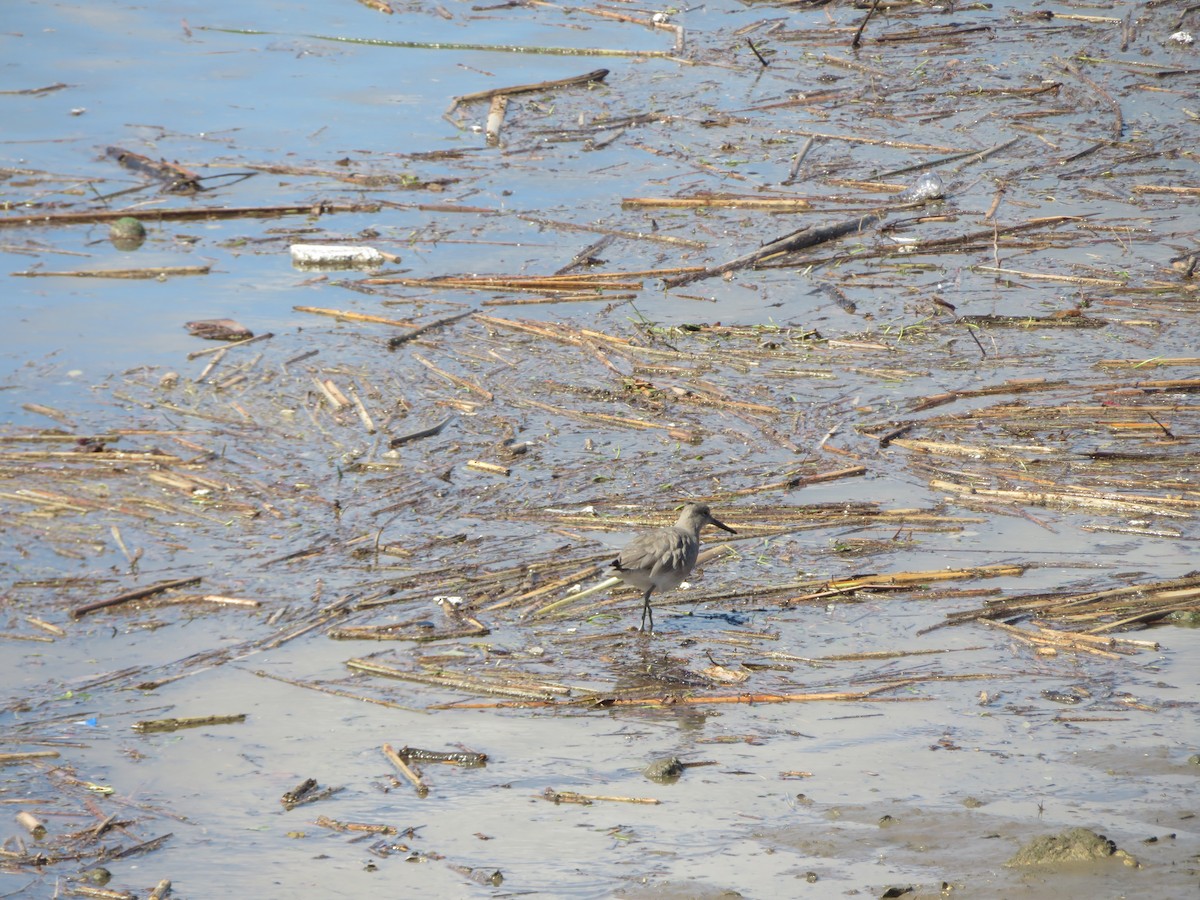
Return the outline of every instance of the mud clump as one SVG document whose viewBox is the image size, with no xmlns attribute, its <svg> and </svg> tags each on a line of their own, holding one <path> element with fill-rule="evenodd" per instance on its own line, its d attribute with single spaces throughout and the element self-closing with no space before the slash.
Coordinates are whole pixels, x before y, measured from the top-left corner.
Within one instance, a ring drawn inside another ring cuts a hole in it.
<svg viewBox="0 0 1200 900">
<path fill-rule="evenodd" d="M 1055 835 L 1046 835 L 1035 838 L 1020 849 L 1005 865 L 1012 867 L 1041 867 L 1090 862 L 1107 859 L 1117 855 L 1128 865 L 1137 867 L 1137 862 L 1125 852 L 1118 849 L 1113 841 L 1089 829 L 1076 827 Z"/>
<path fill-rule="evenodd" d="M 675 782 L 683 773 L 685 765 L 676 757 L 667 757 L 651 762 L 643 771 L 643 775 L 648 779 L 664 783 Z"/>
</svg>

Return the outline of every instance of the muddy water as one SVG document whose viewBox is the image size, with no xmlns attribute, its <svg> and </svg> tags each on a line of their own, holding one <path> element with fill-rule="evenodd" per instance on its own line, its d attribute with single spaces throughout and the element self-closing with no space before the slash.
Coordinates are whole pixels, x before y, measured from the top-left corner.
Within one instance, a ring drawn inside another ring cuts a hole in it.
<svg viewBox="0 0 1200 900">
<path fill-rule="evenodd" d="M 1195 568 L 1195 286 L 1169 264 L 1197 243 L 1195 169 L 1191 138 L 1195 51 L 1169 37 L 1196 24 L 1170 7 L 895 8 L 868 23 L 860 51 L 848 48 L 864 9 L 709 5 L 672 15 L 684 34 L 553 7 L 408 6 L 389 17 L 359 5 L 211 4 L 155 9 L 28 4 L 7 18 L 7 90 L 59 89 L 1 96 L 6 213 L 383 202 L 372 213 L 154 221 L 140 251 L 116 251 L 104 224 L 4 227 L 0 254 L 9 272 L 210 265 L 208 275 L 129 281 L 82 277 L 9 277 L 2 339 L 4 633 L 0 640 L 4 752 L 56 749 L 61 756 L 0 769 L 5 839 L 0 893 L 47 898 L 108 848 L 109 888 L 143 895 L 167 877 L 178 895 L 700 897 L 832 896 L 911 887 L 917 896 L 1186 896 L 1197 887 L 1197 632 L 1168 626 L 1114 634 L 1147 643 L 1128 653 L 1042 655 L 985 623 L 943 626 L 946 615 L 1029 593 L 1077 593 L 1180 577 Z M 886 225 L 762 267 L 667 290 L 651 275 L 628 297 L 514 305 L 529 294 L 359 283 L 362 273 L 294 271 L 288 244 L 366 242 L 402 257 L 388 271 L 418 279 L 461 274 L 550 275 L 610 230 L 600 272 L 720 264 L 801 227 L 837 222 L 878 208 Z M 520 595 L 601 559 L 685 498 L 703 496 L 740 534 L 683 589 L 656 599 L 655 637 L 632 634 L 640 598 L 607 594 L 542 617 Z M 1029 838 L 1078 826 L 1102 832 L 1139 860 L 1030 872 L 1003 865 Z M 479 103 L 442 118 L 453 96 L 580 74 L 609 67 L 604 86 L 513 96 L 498 147 L 486 147 Z M 166 196 L 104 155 L 110 144 L 212 175 L 258 172 L 195 197 Z M 458 596 L 489 633 L 430 642 L 331 640 L 341 626 L 445 627 L 437 596 Z M 621 198 L 688 198 L 703 192 L 807 198 L 810 212 L 620 205 Z M 429 794 L 420 797 L 384 756 L 382 746 L 487 752 L 486 768 L 421 765 Z M 212 361 L 181 324 L 219 316 L 275 336 Z M 632 50 L 614 57 L 375 46 L 332 38 Z M 411 328 L 300 313 L 303 305 L 425 324 L 464 311 L 476 313 L 388 351 L 387 340 Z M 72 608 L 185 575 L 203 579 L 181 593 L 71 618 Z M 415 675 L 455 674 L 474 689 L 355 675 L 346 662 L 363 657 Z M 168 462 L 71 453 L 48 432 L 111 436 L 107 449 L 171 456 Z M 893 199 L 927 167 L 944 178 L 946 199 L 902 210 Z M 908 589 L 820 590 L 833 578 L 928 572 Z M 140 735 L 140 720 L 237 713 L 246 722 Z M 49 824 L 41 867 L 16 844 L 22 808 Z M 348 185 L 345 172 L 446 183 L 438 190 Z M 375 425 L 330 404 L 314 379 L 356 392 Z M 553 694 L 553 708 L 480 691 L 485 679 Z M 674 785 L 647 780 L 641 770 L 664 755 L 694 763 Z M 308 777 L 336 793 L 289 811 L 279 797 Z M 774 704 L 765 695 L 874 691 L 868 698 Z M 1019 568 L 939 583 L 932 574 L 999 563 Z M 388 440 L 454 416 L 442 432 L 389 451 Z M 866 472 L 784 489 L 764 486 L 856 466 Z M 546 789 L 613 798 L 582 805 L 547 801 Z M 340 830 L 338 823 L 392 826 L 391 836 Z M 747 677 L 735 686 L 713 681 L 714 665 Z M 1102 319 L 1095 328 L 1057 326 L 1053 317 Z M 508 467 L 507 477 L 467 466 L 474 459 Z M 258 602 L 218 607 L 206 594 Z M 111 814 L 121 826 L 87 838 Z"/>
</svg>

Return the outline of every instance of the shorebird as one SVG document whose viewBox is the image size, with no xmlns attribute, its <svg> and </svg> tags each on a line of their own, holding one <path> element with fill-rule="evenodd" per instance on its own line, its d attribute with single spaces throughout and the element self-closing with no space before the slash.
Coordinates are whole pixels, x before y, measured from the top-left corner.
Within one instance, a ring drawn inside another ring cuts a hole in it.
<svg viewBox="0 0 1200 900">
<path fill-rule="evenodd" d="M 684 507 L 675 525 L 654 530 L 636 538 L 625 547 L 611 564 L 619 578 L 627 584 L 644 591 L 641 631 L 645 631 L 647 617 L 653 633 L 653 620 L 650 598 L 655 589 L 668 590 L 678 587 L 694 568 L 699 552 L 699 536 L 703 527 L 710 524 L 736 535 L 736 531 L 713 517 L 708 506 L 701 503 L 692 503 Z"/>
</svg>

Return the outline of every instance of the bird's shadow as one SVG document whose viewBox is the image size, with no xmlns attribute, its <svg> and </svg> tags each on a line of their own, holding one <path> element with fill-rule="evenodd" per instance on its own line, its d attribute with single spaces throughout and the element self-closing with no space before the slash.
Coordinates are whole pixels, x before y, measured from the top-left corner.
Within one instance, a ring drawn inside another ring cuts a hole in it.
<svg viewBox="0 0 1200 900">
<path fill-rule="evenodd" d="M 690 658 L 675 655 L 663 649 L 654 647 L 652 643 L 640 638 L 623 647 L 622 651 L 613 653 L 614 667 L 617 673 L 615 688 L 619 696 L 635 696 L 641 693 L 657 695 L 666 690 L 688 690 L 706 686 L 706 682 L 689 669 Z"/>
<path fill-rule="evenodd" d="M 725 612 L 690 612 L 674 617 L 669 622 L 682 624 L 690 620 L 698 620 L 702 622 L 719 621 L 731 627 L 745 627 L 748 620 L 744 613 L 729 611 Z"/>
</svg>

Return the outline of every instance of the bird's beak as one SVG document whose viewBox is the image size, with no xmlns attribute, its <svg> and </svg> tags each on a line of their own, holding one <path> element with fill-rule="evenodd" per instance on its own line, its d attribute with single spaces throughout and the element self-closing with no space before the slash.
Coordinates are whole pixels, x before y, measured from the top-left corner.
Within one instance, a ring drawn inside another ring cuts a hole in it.
<svg viewBox="0 0 1200 900">
<path fill-rule="evenodd" d="M 709 524 L 711 524 L 731 534 L 738 534 L 735 530 L 710 515 L 707 520 Z"/>
</svg>

